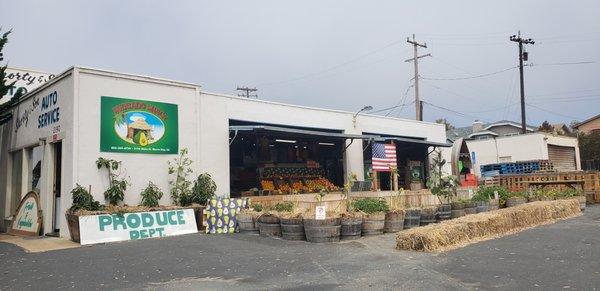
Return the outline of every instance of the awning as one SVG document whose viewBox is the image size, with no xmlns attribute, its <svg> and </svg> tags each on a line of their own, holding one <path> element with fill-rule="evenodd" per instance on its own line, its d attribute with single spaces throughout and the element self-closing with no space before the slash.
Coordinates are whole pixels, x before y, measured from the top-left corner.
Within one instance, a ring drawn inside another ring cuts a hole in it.
<svg viewBox="0 0 600 291">
<path fill-rule="evenodd" d="M 285 127 L 266 125 L 235 125 L 233 126 L 229 126 L 229 130 L 234 132 L 249 131 L 253 131 L 259 133 L 264 133 L 268 132 L 275 133 L 282 133 L 295 135 L 302 136 L 320 136 L 329 138 L 350 139 L 366 139 L 366 140 L 379 138 L 379 136 L 373 135 L 343 134 L 344 133 L 313 130 L 301 129 Z"/>
<path fill-rule="evenodd" d="M 446 143 L 428 141 L 423 139 L 414 138 L 402 137 L 393 137 L 382 136 L 375 138 L 375 141 L 383 141 L 392 140 L 401 142 L 412 143 L 420 144 L 428 146 L 439 147 L 452 147 L 452 144 Z"/>
</svg>

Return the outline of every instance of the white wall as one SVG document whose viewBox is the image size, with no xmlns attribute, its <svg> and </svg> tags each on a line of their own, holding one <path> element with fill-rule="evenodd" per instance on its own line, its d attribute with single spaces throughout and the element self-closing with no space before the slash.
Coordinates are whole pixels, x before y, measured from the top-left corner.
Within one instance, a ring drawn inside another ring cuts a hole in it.
<svg viewBox="0 0 600 291">
<path fill-rule="evenodd" d="M 575 147 L 577 164 L 577 169 L 580 169 L 579 149 L 577 139 L 563 136 L 554 136 L 541 133 L 531 133 L 529 134 L 503 137 L 493 138 L 482 140 L 466 140 L 470 153 L 475 152 L 476 162 L 474 166 L 475 175 L 480 175 L 480 165 L 499 163 L 502 157 L 510 157 L 510 162 L 514 162 L 543 159 L 548 159 L 548 144 Z"/>
</svg>

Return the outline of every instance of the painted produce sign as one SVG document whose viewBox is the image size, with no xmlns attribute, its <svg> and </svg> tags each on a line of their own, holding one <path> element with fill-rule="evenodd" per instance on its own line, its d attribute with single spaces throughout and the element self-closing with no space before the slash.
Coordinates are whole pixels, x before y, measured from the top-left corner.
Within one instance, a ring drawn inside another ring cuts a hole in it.
<svg viewBox="0 0 600 291">
<path fill-rule="evenodd" d="M 140 153 L 157 154 L 178 154 L 178 106 L 174 104 L 101 96 L 101 127 L 100 150 L 104 152 Z"/>
<path fill-rule="evenodd" d="M 79 217 L 80 241 L 81 245 L 100 243 L 142 239 L 196 233 L 197 227 L 193 209 L 180 209 L 178 210 L 117 214 L 110 214 L 83 216 Z"/>
<path fill-rule="evenodd" d="M 31 191 L 22 199 L 17 210 L 13 220 L 12 227 L 10 231 L 11 234 L 33 236 L 39 235 L 40 230 L 42 223 L 42 218 L 41 211 L 39 207 L 39 200 L 38 196 L 36 192 Z"/>
<path fill-rule="evenodd" d="M 25 69 L 21 69 L 8 67 L 6 70 L 5 80 L 7 84 L 12 85 L 8 90 L 4 96 L 0 100 L 0 104 L 4 103 L 10 100 L 15 94 L 19 89 L 25 94 L 32 91 L 36 88 L 42 85 L 48 81 L 55 77 L 55 75 L 47 73 Z"/>
</svg>

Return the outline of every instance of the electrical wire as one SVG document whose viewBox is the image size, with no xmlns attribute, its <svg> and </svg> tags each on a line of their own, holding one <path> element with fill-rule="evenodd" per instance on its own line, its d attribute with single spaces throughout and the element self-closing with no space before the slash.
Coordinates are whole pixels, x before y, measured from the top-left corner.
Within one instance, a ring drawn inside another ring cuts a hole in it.
<svg viewBox="0 0 600 291">
<path fill-rule="evenodd" d="M 265 87 L 269 86 L 278 85 L 286 83 L 298 81 L 314 77 L 337 69 L 345 66 L 355 62 L 372 55 L 390 47 L 394 46 L 400 43 L 405 41 L 404 39 L 402 40 L 398 40 L 391 43 L 387 45 L 360 55 L 354 58 L 336 65 L 326 68 L 316 72 L 310 73 L 293 78 L 285 80 L 270 82 L 259 84 L 257 86 Z"/>
<path fill-rule="evenodd" d="M 511 70 L 518 68 L 518 66 L 515 66 L 501 70 L 489 73 L 471 76 L 466 77 L 450 78 L 436 78 L 420 76 L 422 79 L 429 80 L 447 81 L 456 80 L 464 80 L 485 77 L 502 73 Z"/>
<path fill-rule="evenodd" d="M 437 105 L 431 103 L 426 101 L 421 101 L 425 104 L 427 104 L 433 107 L 440 109 L 457 114 L 458 115 L 468 118 L 476 119 L 481 120 L 488 122 L 492 122 L 491 121 L 480 117 L 468 114 L 454 110 L 444 107 Z"/>
<path fill-rule="evenodd" d="M 550 113 L 555 115 L 564 117 L 573 119 L 574 120 L 578 120 L 579 118 L 567 115 L 566 115 L 559 113 L 548 110 L 545 109 L 538 106 L 533 105 L 529 103 L 526 103 L 526 105 L 537 109 L 545 112 Z"/>
<path fill-rule="evenodd" d="M 531 63 L 523 65 L 525 66 L 531 67 L 542 66 L 552 66 L 571 65 L 579 65 L 596 63 L 593 61 L 583 61 L 579 62 L 571 62 L 553 63 L 541 64 L 537 64 Z"/>
</svg>

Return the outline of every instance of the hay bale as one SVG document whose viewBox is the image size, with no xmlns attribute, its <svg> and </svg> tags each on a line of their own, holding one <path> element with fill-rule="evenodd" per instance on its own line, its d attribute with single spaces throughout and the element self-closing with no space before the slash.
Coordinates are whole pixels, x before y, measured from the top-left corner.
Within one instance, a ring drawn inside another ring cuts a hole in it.
<svg viewBox="0 0 600 291">
<path fill-rule="evenodd" d="M 432 224 L 424 227 L 415 228 L 399 232 L 397 236 L 397 249 L 404 250 L 412 250 L 430 252 L 437 252 L 453 249 L 473 243 L 518 232 L 524 229 L 549 223 L 576 216 L 581 214 L 578 200 L 574 199 L 567 200 L 545 201 L 534 202 L 513 207 L 470 215 L 436 224 Z"/>
</svg>

